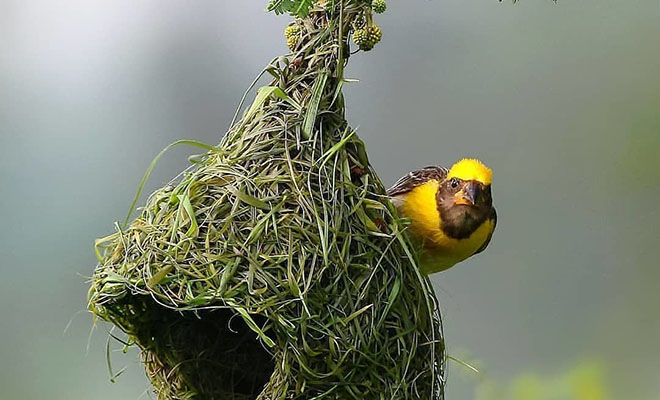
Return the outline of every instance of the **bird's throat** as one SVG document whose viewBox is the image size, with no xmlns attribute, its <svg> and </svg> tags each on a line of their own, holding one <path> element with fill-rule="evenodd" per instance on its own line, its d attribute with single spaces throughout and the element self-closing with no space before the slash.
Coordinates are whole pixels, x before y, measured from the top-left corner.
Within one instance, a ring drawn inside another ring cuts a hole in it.
<svg viewBox="0 0 660 400">
<path fill-rule="evenodd" d="M 491 212 L 489 207 L 479 207 L 453 204 L 449 206 L 445 206 L 446 202 L 438 204 L 438 209 L 440 216 L 440 228 L 448 237 L 456 239 L 464 239 L 470 237 L 486 220 Z"/>
</svg>

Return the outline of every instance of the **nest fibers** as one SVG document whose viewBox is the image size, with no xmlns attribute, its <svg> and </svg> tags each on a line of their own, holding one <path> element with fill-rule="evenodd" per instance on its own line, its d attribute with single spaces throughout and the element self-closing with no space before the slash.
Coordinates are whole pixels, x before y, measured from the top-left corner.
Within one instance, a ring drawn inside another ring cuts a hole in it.
<svg viewBox="0 0 660 400">
<path fill-rule="evenodd" d="M 341 89 L 344 45 L 351 26 L 333 27 L 324 11 L 303 20 L 306 40 L 292 57 L 274 62 L 266 70 L 276 77 L 272 85 L 260 89 L 253 104 L 217 147 L 213 147 L 175 182 L 152 193 L 134 222 L 98 242 L 100 262 L 94 274 L 89 300 L 90 309 L 99 317 L 118 326 L 142 349 L 144 364 L 159 399 L 432 399 L 443 399 L 444 346 L 440 317 L 429 281 L 417 271 L 409 242 L 379 179 L 370 166 L 363 144 L 345 121 Z M 351 8 L 344 13 L 350 24 Z"/>
</svg>

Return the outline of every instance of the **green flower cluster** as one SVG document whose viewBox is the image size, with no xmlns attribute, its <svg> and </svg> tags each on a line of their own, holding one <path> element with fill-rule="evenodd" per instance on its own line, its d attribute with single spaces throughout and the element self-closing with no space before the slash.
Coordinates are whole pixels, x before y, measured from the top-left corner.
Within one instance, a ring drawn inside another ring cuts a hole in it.
<svg viewBox="0 0 660 400">
<path fill-rule="evenodd" d="M 290 25 L 285 29 L 284 33 L 287 43 L 288 48 L 292 51 L 294 50 L 300 38 L 302 30 L 299 25 Z"/>
<path fill-rule="evenodd" d="M 372 3 L 372 8 L 375 13 L 380 14 L 385 12 L 387 8 L 387 4 L 386 4 L 385 0 L 373 0 Z"/>
<path fill-rule="evenodd" d="M 381 28 L 376 25 L 372 25 L 365 28 L 360 29 L 356 29 L 353 34 L 353 38 L 354 42 L 361 50 L 368 51 L 372 49 L 377 43 L 381 41 L 382 37 L 382 32 Z"/>
</svg>

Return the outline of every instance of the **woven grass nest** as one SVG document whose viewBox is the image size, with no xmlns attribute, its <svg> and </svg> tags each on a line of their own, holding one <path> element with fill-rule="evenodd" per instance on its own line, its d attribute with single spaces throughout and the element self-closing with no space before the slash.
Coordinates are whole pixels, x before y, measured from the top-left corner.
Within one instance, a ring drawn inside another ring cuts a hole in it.
<svg viewBox="0 0 660 400">
<path fill-rule="evenodd" d="M 273 76 L 273 83 L 258 90 L 255 100 L 217 146 L 207 146 L 207 152 L 170 184 L 152 193 L 136 219 L 97 243 L 99 260 L 90 288 L 89 307 L 96 316 L 117 326 L 142 350 L 144 364 L 158 399 L 262 399 L 443 399 L 444 387 L 444 345 L 439 311 L 429 279 L 419 273 L 405 230 L 405 221 L 399 220 L 375 171 L 370 166 L 364 145 L 345 120 L 342 92 L 343 70 L 348 58 L 348 39 L 359 21 L 370 20 L 369 2 L 346 0 L 331 8 L 326 4 L 313 6 L 295 22 L 300 36 L 289 56 L 276 59 L 264 70 Z"/>
</svg>

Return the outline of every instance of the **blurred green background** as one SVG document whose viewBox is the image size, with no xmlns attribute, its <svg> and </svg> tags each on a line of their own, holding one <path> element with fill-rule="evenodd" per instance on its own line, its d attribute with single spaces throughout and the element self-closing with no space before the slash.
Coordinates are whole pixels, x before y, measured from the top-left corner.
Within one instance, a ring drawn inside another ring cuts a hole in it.
<svg viewBox="0 0 660 400">
<path fill-rule="evenodd" d="M 488 252 L 432 278 L 442 306 L 449 354 L 480 369 L 478 374 L 457 362 L 449 361 L 447 399 L 656 400 L 660 398 L 660 271 L 657 253 L 660 243 L 660 2 L 653 0 L 522 1 L 516 5 L 489 0 L 390 0 L 388 13 L 376 19 L 384 31 L 384 40 L 373 52 L 354 56 L 347 74 L 362 81 L 346 88 L 349 119 L 367 143 L 371 160 L 387 185 L 411 169 L 430 164 L 450 164 L 464 156 L 478 156 L 495 170 L 494 196 L 499 215 L 499 226 Z M 242 93 L 267 61 L 286 51 L 282 31 L 289 18 L 264 14 L 265 0 L 27 1 L 0 0 L 0 299 L 2 303 L 0 337 L 0 399 L 149 399 L 148 385 L 135 352 L 112 354 L 114 368 L 128 367 L 116 384 L 110 383 L 104 354 L 108 327 L 101 324 L 89 338 L 92 317 L 84 311 L 88 278 L 94 269 L 93 240 L 113 231 L 113 222 L 123 218 L 142 175 L 153 156 L 167 144 L 181 137 L 216 143 L 227 128 Z M 147 189 L 159 187 L 187 165 L 187 150 L 177 149 L 163 159 L 151 179 Z"/>
</svg>

